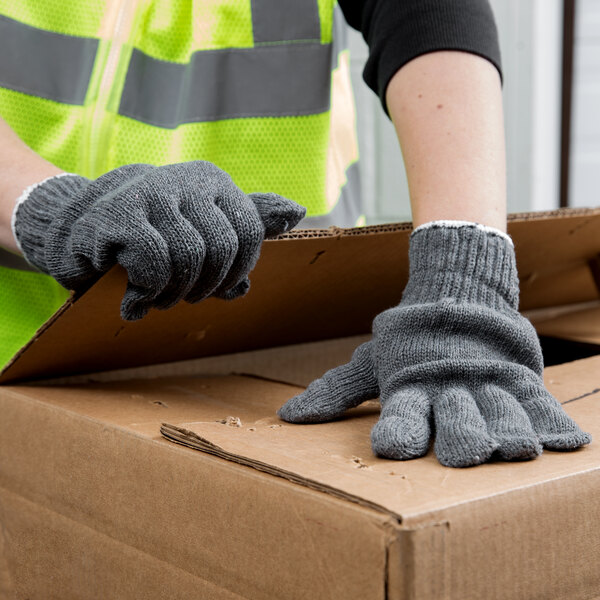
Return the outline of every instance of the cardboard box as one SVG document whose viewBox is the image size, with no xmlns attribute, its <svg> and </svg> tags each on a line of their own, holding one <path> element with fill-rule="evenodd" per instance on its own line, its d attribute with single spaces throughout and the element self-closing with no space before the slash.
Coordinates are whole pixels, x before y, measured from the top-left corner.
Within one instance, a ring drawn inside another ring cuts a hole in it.
<svg viewBox="0 0 600 600">
<path fill-rule="evenodd" d="M 0 395 L 0 597 L 27 599 L 113 598 L 290 599 L 590 599 L 600 597 L 600 355 L 546 368 L 545 382 L 570 415 L 596 439 L 594 443 L 572 453 L 546 452 L 534 461 L 516 463 L 494 462 L 465 470 L 442 467 L 432 455 L 403 463 L 373 457 L 368 434 L 378 415 L 378 402 L 370 401 L 334 423 L 297 426 L 278 421 L 274 410 L 326 369 L 346 360 L 368 333 L 373 315 L 398 302 L 406 278 L 409 224 L 353 230 L 298 232 L 266 244 L 248 297 L 232 303 L 210 300 L 195 306 L 182 305 L 135 323 L 122 323 L 118 313 L 125 275 L 114 269 L 85 294 L 71 299 L 2 373 Z M 510 230 L 516 245 L 522 288 L 522 306 L 548 339 L 569 338 L 600 350 L 598 300 L 593 266 L 600 251 L 600 209 L 511 216 Z"/>
</svg>

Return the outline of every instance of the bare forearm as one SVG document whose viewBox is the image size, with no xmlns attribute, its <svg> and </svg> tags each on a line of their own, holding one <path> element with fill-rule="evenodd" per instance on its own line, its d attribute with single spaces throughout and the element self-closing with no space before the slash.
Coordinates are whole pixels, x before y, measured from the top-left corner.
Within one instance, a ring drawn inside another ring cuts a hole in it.
<svg viewBox="0 0 600 600">
<path fill-rule="evenodd" d="M 27 187 L 53 175 L 61 173 L 62 171 L 36 154 L 19 138 L 4 120 L 0 118 L 0 246 L 15 252 L 18 252 L 11 230 L 10 222 L 15 202 L 19 196 Z"/>
<path fill-rule="evenodd" d="M 504 129 L 500 80 L 497 70 L 489 61 L 472 54 L 453 51 L 443 51 L 423 55 L 406 64 L 391 80 L 386 93 L 387 105 L 400 141 L 409 185 L 414 227 L 435 220 L 449 219 L 479 222 L 502 230 L 506 230 L 506 189 Z"/>
</svg>

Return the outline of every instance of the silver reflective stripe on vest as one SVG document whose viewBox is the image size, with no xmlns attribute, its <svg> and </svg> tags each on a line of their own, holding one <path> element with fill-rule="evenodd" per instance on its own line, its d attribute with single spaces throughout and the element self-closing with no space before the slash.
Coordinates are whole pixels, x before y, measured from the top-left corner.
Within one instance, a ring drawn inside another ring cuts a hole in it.
<svg viewBox="0 0 600 600">
<path fill-rule="evenodd" d="M 253 34 L 255 45 L 294 41 L 307 41 L 320 42 L 321 34 L 317 0 L 251 0 Z"/>
<path fill-rule="evenodd" d="M 119 110 L 120 114 L 148 124 L 166 128 L 174 128 L 183 123 L 201 122 L 235 118 L 295 116 L 322 113 L 329 109 L 330 95 L 331 44 L 301 43 L 195 52 L 187 65 L 154 59 L 138 50 L 133 49 Z"/>
<path fill-rule="evenodd" d="M 309 228 L 326 228 L 333 225 L 340 227 L 354 227 L 359 219 L 363 214 L 362 209 L 360 183 L 360 172 L 358 163 L 354 163 L 346 171 L 347 182 L 342 188 L 339 199 L 331 212 L 325 215 L 307 217 L 298 224 L 296 229 Z"/>
<path fill-rule="evenodd" d="M 21 256 L 12 253 L 0 247 L 0 267 L 2 267 L 24 271 L 31 271 L 39 273 L 39 271 L 32 266 Z"/>
<path fill-rule="evenodd" d="M 6 88 L 55 101 L 79 106 L 84 103 L 98 45 L 98 39 L 68 36 L 32 27 L 0 15 L 0 87 Z"/>
</svg>

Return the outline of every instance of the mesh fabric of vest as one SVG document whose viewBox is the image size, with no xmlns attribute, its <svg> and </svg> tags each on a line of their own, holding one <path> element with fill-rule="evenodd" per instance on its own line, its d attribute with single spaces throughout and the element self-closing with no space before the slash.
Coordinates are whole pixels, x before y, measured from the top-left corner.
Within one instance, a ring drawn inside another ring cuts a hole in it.
<svg viewBox="0 0 600 600">
<path fill-rule="evenodd" d="M 119 113 L 132 55 L 134 51 L 173 69 L 189 64 L 197 53 L 241 52 L 273 47 L 292 48 L 332 44 L 334 0 L 304 0 L 281 4 L 285 11 L 302 5 L 313 11 L 317 22 L 312 39 L 278 39 L 256 42 L 256 6 L 278 7 L 274 0 L 217 0 L 176 3 L 169 0 L 22 0 L 18 2 L 0 0 L 0 15 L 5 18 L 4 26 L 24 30 L 24 36 L 41 36 L 41 43 L 12 52 L 17 61 L 34 52 L 33 61 L 47 60 L 48 69 L 54 68 L 53 57 L 45 54 L 43 44 L 49 35 L 53 45 L 69 39 L 89 41 L 96 49 L 89 73 L 74 74 L 83 90 L 80 103 L 60 101 L 45 90 L 41 93 L 3 81 L 0 70 L 0 114 L 33 150 L 63 170 L 94 178 L 121 165 L 140 162 L 158 165 L 193 160 L 207 160 L 226 170 L 244 192 L 267 191 L 279 193 L 305 206 L 309 216 L 327 215 L 335 206 L 345 180 L 344 171 L 358 159 L 357 151 L 347 152 L 345 143 L 332 153 L 331 110 L 324 109 L 313 114 L 254 116 L 160 126 Z M 64 289 L 44 275 L 1 268 L 0 273 L 0 367 L 27 342 L 67 296 Z M 336 122 L 347 129 L 342 139 L 356 139 L 353 111 Z M 314 84 L 329 89 L 338 63 L 332 59 L 329 74 Z M 293 30 L 293 22 L 281 15 L 286 30 Z M 332 177 L 328 166 L 341 171 Z M 216 84 L 228 89 L 223 81 Z"/>
</svg>

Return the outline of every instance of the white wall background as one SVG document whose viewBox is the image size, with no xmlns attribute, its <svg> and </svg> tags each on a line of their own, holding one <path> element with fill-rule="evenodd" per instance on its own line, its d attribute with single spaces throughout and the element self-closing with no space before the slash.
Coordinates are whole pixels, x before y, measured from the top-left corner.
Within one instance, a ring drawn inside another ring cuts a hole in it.
<svg viewBox="0 0 600 600">
<path fill-rule="evenodd" d="M 507 150 L 508 203 L 509 212 L 550 209 L 558 207 L 560 141 L 562 0 L 491 0 L 499 31 L 504 77 L 503 95 L 505 111 Z M 410 220 L 410 209 L 406 180 L 400 151 L 393 127 L 381 108 L 379 101 L 363 82 L 361 74 L 368 50 L 359 33 L 350 29 L 350 46 L 352 54 L 352 71 L 358 111 L 358 129 L 363 177 L 362 184 L 368 223 Z M 600 0 L 582 0 L 586 4 L 594 6 L 597 22 L 588 36 L 595 48 L 594 57 L 586 60 L 595 64 L 596 76 L 588 104 L 597 106 L 600 92 L 600 51 Z M 579 151 L 582 164 L 590 164 L 590 156 L 596 161 L 600 160 L 600 152 L 594 153 L 589 149 Z M 592 161 L 594 169 L 588 170 L 588 178 L 598 171 L 598 163 Z M 573 182 L 579 199 L 584 197 L 577 187 L 578 175 Z M 590 132 L 582 123 L 581 128 L 590 137 Z M 595 135 L 600 138 L 600 129 L 596 126 Z"/>
<path fill-rule="evenodd" d="M 573 112 L 571 138 L 571 169 L 569 187 L 570 205 L 575 206 L 600 206 L 600 2 L 596 0 L 578 0 L 576 9 L 574 76 L 574 84 Z"/>
</svg>

